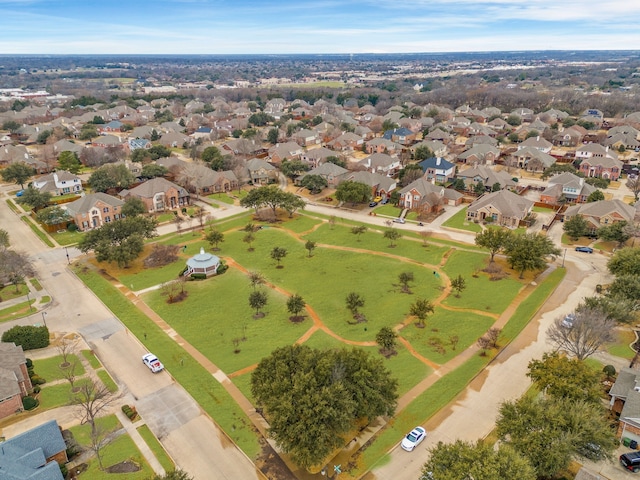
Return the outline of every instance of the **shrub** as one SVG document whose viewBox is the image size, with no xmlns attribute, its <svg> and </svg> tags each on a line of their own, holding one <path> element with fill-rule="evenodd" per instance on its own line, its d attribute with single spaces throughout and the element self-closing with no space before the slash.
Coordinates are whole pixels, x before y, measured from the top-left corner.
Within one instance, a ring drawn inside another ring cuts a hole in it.
<svg viewBox="0 0 640 480">
<path fill-rule="evenodd" d="M 33 409 L 37 407 L 39 403 L 35 398 L 29 396 L 22 398 L 23 408 L 28 411 Z"/>
<path fill-rule="evenodd" d="M 218 267 L 217 272 L 218 275 L 225 273 L 228 269 L 228 265 L 227 265 L 223 262 L 222 261 Z"/>
<path fill-rule="evenodd" d="M 74 223 L 67 225 L 67 230 L 70 232 L 75 232 L 79 230 L 78 226 Z"/>
<path fill-rule="evenodd" d="M 63 478 L 67 478 L 68 470 L 68 466 L 67 468 L 66 464 L 60 464 L 60 463 L 58 464 Z"/>
<path fill-rule="evenodd" d="M 614 377 L 616 374 L 616 370 L 614 366 L 612 365 L 607 365 L 603 368 L 603 372 L 609 377 Z"/>
<path fill-rule="evenodd" d="M 41 385 L 46 383 L 46 380 L 38 375 L 35 374 L 30 378 L 32 385 L 36 386 L 37 385 Z"/>
<path fill-rule="evenodd" d="M 35 349 L 44 348 L 49 345 L 49 329 L 45 326 L 38 327 L 29 325 L 25 326 L 15 326 L 8 330 L 2 335 L 1 340 L 3 342 L 12 342 L 19 346 L 22 346 L 24 351 Z"/>
<path fill-rule="evenodd" d="M 189 277 L 195 280 L 200 280 L 205 279 L 207 278 L 206 274 L 197 273 L 193 274 Z"/>
<path fill-rule="evenodd" d="M 37 385 L 33 388 L 33 393 L 36 394 L 40 393 L 41 389 L 41 387 Z"/>
<path fill-rule="evenodd" d="M 33 363 L 31 359 L 30 358 L 26 358 L 26 365 L 27 369 L 32 369 L 33 367 Z"/>
<path fill-rule="evenodd" d="M 132 421 L 137 417 L 137 412 L 135 408 L 125 404 L 121 408 L 122 412 Z"/>
</svg>

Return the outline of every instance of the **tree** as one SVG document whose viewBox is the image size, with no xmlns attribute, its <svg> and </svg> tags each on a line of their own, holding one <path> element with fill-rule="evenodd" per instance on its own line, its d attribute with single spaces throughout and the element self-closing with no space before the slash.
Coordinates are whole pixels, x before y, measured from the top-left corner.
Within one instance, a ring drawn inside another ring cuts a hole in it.
<svg viewBox="0 0 640 480">
<path fill-rule="evenodd" d="M 394 243 L 397 239 L 401 237 L 401 234 L 396 230 L 392 228 L 385 231 L 383 235 L 384 239 L 389 239 L 390 243 L 389 247 L 391 248 L 395 247 L 395 243 Z"/>
<path fill-rule="evenodd" d="M 300 182 L 300 186 L 308 189 L 311 194 L 317 194 L 321 192 L 324 188 L 328 187 L 328 183 L 326 179 L 319 175 L 305 175 Z"/>
<path fill-rule="evenodd" d="M 409 283 L 414 281 L 414 276 L 413 272 L 401 272 L 398 277 L 398 280 L 401 286 L 401 292 L 410 294 L 411 292 L 410 288 Z"/>
<path fill-rule="evenodd" d="M 220 231 L 216 229 L 211 228 L 205 236 L 205 240 L 212 246 L 215 251 L 219 250 L 219 244 L 224 242 L 224 234 Z"/>
<path fill-rule="evenodd" d="M 313 250 L 315 250 L 316 246 L 316 242 L 312 241 L 313 240 L 308 240 L 305 244 L 305 249 L 309 250 L 308 251 L 308 257 L 310 258 L 312 255 Z"/>
<path fill-rule="evenodd" d="M 417 326 L 424 328 L 426 319 L 429 314 L 434 312 L 434 306 L 429 300 L 425 299 L 417 299 L 410 307 L 410 315 L 414 316 L 418 319 Z"/>
<path fill-rule="evenodd" d="M 634 198 L 636 202 L 639 200 L 640 192 L 640 178 L 637 177 L 633 179 L 629 179 L 626 184 L 627 188 L 634 194 Z"/>
<path fill-rule="evenodd" d="M 254 318 L 260 318 L 264 316 L 264 314 L 260 312 L 266 305 L 268 301 L 268 297 L 267 293 L 261 290 L 253 290 L 249 295 L 249 306 L 255 310 Z"/>
<path fill-rule="evenodd" d="M 351 233 L 355 235 L 356 235 L 358 243 L 359 241 L 360 243 L 360 236 L 368 230 L 367 226 L 363 225 L 359 225 L 357 226 L 353 226 L 351 229 Z"/>
<path fill-rule="evenodd" d="M 486 188 L 483 182 L 481 181 L 479 181 L 474 185 L 473 190 L 476 195 L 481 195 L 485 193 L 486 192 Z"/>
<path fill-rule="evenodd" d="M 386 327 L 382 327 L 376 335 L 376 342 L 380 347 L 381 353 L 386 354 L 390 354 L 395 353 L 397 334 L 392 328 L 384 326 Z"/>
<path fill-rule="evenodd" d="M 78 137 L 81 140 L 90 140 L 95 137 L 99 135 L 97 128 L 94 124 L 90 123 L 85 123 L 87 124 L 82 125 L 80 133 Z"/>
<path fill-rule="evenodd" d="M 294 194 L 290 192 L 282 192 L 279 202 L 279 206 L 285 210 L 289 214 L 289 218 L 292 218 L 294 213 L 299 209 L 303 209 L 306 205 L 305 201 Z"/>
<path fill-rule="evenodd" d="M 23 195 L 16 200 L 18 204 L 25 204 L 30 206 L 35 210 L 41 209 L 47 206 L 51 200 L 52 196 L 50 192 L 44 192 L 32 186 L 30 186 L 24 190 Z"/>
<path fill-rule="evenodd" d="M 345 299 L 347 308 L 351 312 L 353 319 L 359 319 L 361 316 L 359 312 L 359 308 L 361 308 L 365 305 L 365 301 L 363 297 L 359 294 L 355 292 L 350 292 Z"/>
<path fill-rule="evenodd" d="M 8 279 L 10 283 L 15 286 L 15 292 L 19 291 L 18 285 L 25 282 L 25 278 L 35 275 L 35 271 L 31 262 L 27 254 L 3 248 L 4 249 L 0 249 L 0 277 L 4 277 Z"/>
<path fill-rule="evenodd" d="M 82 167 L 80 160 L 75 152 L 68 151 L 64 151 L 60 153 L 58 159 L 58 163 L 61 169 L 75 174 L 79 173 Z"/>
<path fill-rule="evenodd" d="M 14 343 L 18 346 L 21 346 L 24 351 L 44 348 L 49 346 L 50 333 L 46 326 L 21 325 L 17 325 L 2 333 L 1 342 Z"/>
<path fill-rule="evenodd" d="M 348 180 L 340 183 L 337 187 L 335 196 L 338 201 L 350 203 L 353 205 L 360 203 L 368 202 L 371 198 L 371 188 L 367 185 L 363 183 Z"/>
<path fill-rule="evenodd" d="M 459 298 L 461 293 L 466 287 L 466 282 L 464 278 L 460 274 L 450 282 L 452 287 L 456 292 L 456 297 Z"/>
<path fill-rule="evenodd" d="M 135 217 L 143 214 L 147 212 L 147 208 L 144 202 L 138 197 L 129 196 L 121 208 L 121 212 L 123 216 L 128 217 Z"/>
<path fill-rule="evenodd" d="M 249 245 L 248 251 L 253 251 L 252 243 L 255 241 L 255 235 L 252 231 L 248 231 L 244 236 L 242 240 Z"/>
<path fill-rule="evenodd" d="M 486 443 L 480 440 L 475 444 L 456 439 L 455 443 L 446 444 L 441 442 L 429 449 L 430 455 L 429 459 L 422 469 L 423 476 L 421 478 L 432 480 L 463 480 L 467 479 L 486 480 L 501 480 L 505 479 L 536 480 L 536 474 L 528 459 L 518 453 L 511 447 L 507 445 L 502 445 L 497 449 L 490 443 Z"/>
<path fill-rule="evenodd" d="M 537 388 L 545 394 L 557 398 L 565 398 L 577 401 L 586 401 L 592 403 L 600 403 L 602 396 L 602 389 L 600 383 L 600 373 L 583 362 L 576 359 L 571 359 L 557 352 L 543 354 L 542 360 L 531 360 L 528 365 L 528 371 L 527 375 L 531 378 Z"/>
<path fill-rule="evenodd" d="M 278 268 L 282 268 L 280 263 L 281 261 L 287 254 L 288 253 L 286 249 L 282 247 L 275 247 L 271 250 L 270 257 L 274 260 L 276 260 Z"/>
<path fill-rule="evenodd" d="M 406 186 L 410 184 L 424 175 L 421 165 L 413 163 L 407 165 L 398 172 L 398 178 L 402 186 Z"/>
<path fill-rule="evenodd" d="M 219 149 L 215 146 L 209 146 L 204 149 L 201 155 L 201 159 L 205 162 L 210 165 L 213 170 L 222 170 L 224 166 L 224 159 L 222 154 Z"/>
<path fill-rule="evenodd" d="M 176 212 L 172 221 L 176 226 L 176 230 L 179 235 L 181 234 L 182 225 L 185 221 L 183 217 Z"/>
<path fill-rule="evenodd" d="M 67 211 L 67 210 L 57 205 L 47 207 L 40 210 L 36 215 L 36 220 L 43 224 L 50 225 L 54 225 L 65 224 L 65 227 L 67 222 L 71 221 L 71 217 Z"/>
<path fill-rule="evenodd" d="M 116 262 L 120 268 L 125 268 L 142 253 L 144 246 L 144 240 L 156 236 L 156 223 L 154 219 L 139 216 L 137 217 L 126 217 L 117 221 L 107 223 L 96 229 L 91 230 L 84 235 L 78 244 L 78 248 L 85 253 L 93 249 L 98 261 Z"/>
<path fill-rule="evenodd" d="M 420 145 L 415 148 L 414 155 L 414 159 L 418 161 L 418 162 L 426 159 L 434 157 L 434 153 L 433 152 L 428 146 L 424 145 Z"/>
<path fill-rule="evenodd" d="M 634 302 L 638 302 L 640 298 L 640 276 L 636 275 L 621 275 L 616 277 L 612 283 L 609 286 L 607 290 L 606 296 L 612 299 L 618 299 L 623 298 Z M 633 309 L 637 310 L 640 306 Z"/>
<path fill-rule="evenodd" d="M 267 137 L 267 141 L 272 144 L 274 144 L 274 145 L 278 143 L 279 135 L 279 131 L 277 128 L 273 128 L 268 131 Z"/>
<path fill-rule="evenodd" d="M 250 282 L 250 284 L 254 291 L 258 288 L 256 287 L 263 284 L 267 281 L 266 280 L 263 274 L 259 272 L 255 271 L 250 271 L 247 275 Z"/>
<path fill-rule="evenodd" d="M 608 241 L 615 241 L 618 243 L 618 247 L 622 247 L 625 243 L 631 237 L 627 228 L 627 221 L 621 221 L 600 227 L 596 232 L 599 238 Z"/>
<path fill-rule="evenodd" d="M 11 120 L 3 122 L 2 127 L 3 130 L 8 130 L 11 134 L 15 133 L 21 128 L 21 124 L 15 121 Z"/>
<path fill-rule="evenodd" d="M 297 294 L 293 294 L 295 295 L 291 295 L 287 301 L 287 310 L 292 316 L 289 320 L 296 321 L 300 319 L 300 314 L 305 308 L 306 304 L 302 296 Z"/>
<path fill-rule="evenodd" d="M 496 425 L 499 438 L 529 460 L 539 478 L 551 478 L 559 471 L 567 468 L 572 459 L 583 457 L 595 461 L 608 458 L 618 443 L 606 418 L 606 412 L 602 406 L 598 404 L 562 398 L 525 396 L 513 402 L 506 402 L 501 405 Z"/>
<path fill-rule="evenodd" d="M 346 162 L 338 157 L 334 155 L 329 155 L 331 156 L 326 157 L 326 163 L 332 163 L 343 168 L 346 168 L 347 166 Z"/>
<path fill-rule="evenodd" d="M 597 189 L 592 192 L 591 192 L 587 198 L 587 203 L 590 203 L 603 200 L 605 199 L 603 192 Z"/>
<path fill-rule="evenodd" d="M 4 249 L 9 247 L 10 243 L 10 239 L 9 234 L 6 230 L 2 229 L 0 229 L 0 249 Z"/>
<path fill-rule="evenodd" d="M 629 275 L 640 275 L 640 247 L 626 247 L 628 248 L 618 249 L 608 261 L 607 266 L 610 272 L 616 276 L 628 274 Z"/>
<path fill-rule="evenodd" d="M 92 190 L 99 192 L 105 192 L 110 189 L 121 188 L 127 188 L 133 183 L 134 179 L 133 175 L 129 170 L 125 164 L 109 164 L 100 167 L 92 173 L 88 180 L 88 183 Z"/>
<path fill-rule="evenodd" d="M 597 352 L 602 346 L 614 340 L 615 321 L 607 317 L 602 310 L 592 309 L 580 305 L 575 312 L 575 317 L 569 326 L 563 316 L 556 318 L 547 333 L 550 341 L 558 350 L 563 350 L 574 356 L 579 360 L 583 360 Z"/>
<path fill-rule="evenodd" d="M 162 165 L 151 163 L 150 164 L 144 165 L 141 171 L 140 176 L 143 178 L 149 179 L 158 177 L 162 177 L 168 174 L 169 170 Z"/>
<path fill-rule="evenodd" d="M 269 357 L 262 359 L 251 376 L 251 391 L 258 407 L 262 408 L 270 426 L 269 434 L 280 449 L 290 455 L 294 462 L 302 468 L 309 468 L 323 463 L 329 454 L 345 445 L 345 435 L 356 427 L 381 415 L 392 415 L 395 409 L 397 396 L 397 382 L 385 367 L 382 360 L 374 357 L 360 349 L 342 350 L 315 350 L 303 345 L 294 345 L 276 349 Z"/>
<path fill-rule="evenodd" d="M 545 168 L 541 176 L 542 179 L 545 180 L 551 176 L 555 175 L 557 173 L 569 172 L 574 174 L 576 173 L 576 169 L 572 164 L 568 163 L 555 163 L 549 167 Z"/>
<path fill-rule="evenodd" d="M 522 121 L 521 117 L 515 114 L 512 114 L 507 117 L 506 121 L 509 125 L 513 126 L 517 126 L 521 125 Z"/>
<path fill-rule="evenodd" d="M 565 220 L 563 224 L 563 229 L 566 234 L 574 241 L 585 235 L 589 234 L 589 226 L 587 222 L 582 215 L 575 215 Z"/>
<path fill-rule="evenodd" d="M 20 184 L 22 190 L 24 188 L 24 184 L 34 173 L 33 167 L 21 162 L 16 162 L 18 163 L 13 163 L 8 166 L 0 171 L 0 175 L 5 182 Z"/>
<path fill-rule="evenodd" d="M 305 163 L 300 160 L 284 160 L 281 164 L 280 169 L 283 174 L 291 179 L 294 179 L 303 173 L 309 170 L 309 166 Z"/>
<path fill-rule="evenodd" d="M 533 233 L 527 233 L 519 235 L 511 235 L 505 249 L 506 256 L 511 268 L 520 272 L 519 278 L 524 278 L 524 271 L 543 269 L 546 265 L 546 258 L 549 256 L 555 256 L 560 254 L 560 250 L 554 246 L 552 240 L 545 235 Z"/>
</svg>

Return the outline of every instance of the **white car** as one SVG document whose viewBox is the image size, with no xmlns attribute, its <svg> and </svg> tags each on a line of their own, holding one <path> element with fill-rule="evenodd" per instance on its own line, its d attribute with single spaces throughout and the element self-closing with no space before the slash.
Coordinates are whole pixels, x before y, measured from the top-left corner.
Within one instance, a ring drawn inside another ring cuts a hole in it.
<svg viewBox="0 0 640 480">
<path fill-rule="evenodd" d="M 147 353 L 142 356 L 142 360 L 145 365 L 154 373 L 161 372 L 164 368 L 163 364 L 159 361 L 157 357 L 151 353 Z"/>
<path fill-rule="evenodd" d="M 401 445 L 402 449 L 407 451 L 411 451 L 425 439 L 427 435 L 425 430 L 423 427 L 417 426 L 402 440 Z"/>
</svg>

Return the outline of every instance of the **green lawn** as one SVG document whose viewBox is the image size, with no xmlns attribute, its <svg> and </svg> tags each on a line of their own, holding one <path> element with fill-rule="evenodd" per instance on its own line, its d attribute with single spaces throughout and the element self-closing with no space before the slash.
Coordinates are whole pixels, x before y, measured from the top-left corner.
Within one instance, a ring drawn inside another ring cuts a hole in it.
<svg viewBox="0 0 640 480">
<path fill-rule="evenodd" d="M 234 204 L 235 199 L 227 193 L 214 193 L 216 194 L 211 194 L 206 197 L 209 198 L 209 199 L 227 204 Z"/>
<path fill-rule="evenodd" d="M 31 284 L 36 290 L 36 291 L 40 291 L 44 289 L 43 288 L 40 283 L 36 278 L 32 278 L 28 280 Z"/>
<path fill-rule="evenodd" d="M 143 425 L 137 428 L 138 433 L 141 435 L 145 442 L 150 448 L 154 455 L 158 460 L 167 473 L 175 468 L 175 465 L 159 441 L 151 431 L 147 425 Z"/>
<path fill-rule="evenodd" d="M 64 230 L 59 233 L 57 232 L 52 232 L 51 235 L 58 244 L 62 246 L 67 246 L 74 245 L 80 242 L 84 234 L 78 231 L 74 231 Z"/>
<path fill-rule="evenodd" d="M 0 301 L 5 301 L 23 296 L 25 296 L 29 290 L 26 284 L 20 283 L 16 285 L 7 285 L 0 288 Z"/>
<path fill-rule="evenodd" d="M 37 310 L 32 306 L 35 302 L 35 299 L 31 299 L 27 302 L 22 302 L 18 304 L 0 310 L 0 323 L 17 319 L 33 314 Z"/>
<path fill-rule="evenodd" d="M 124 474 L 128 480 L 144 480 L 150 478 L 155 474 L 144 458 L 131 438 L 127 434 L 122 434 L 106 445 L 102 451 L 102 463 L 105 468 L 122 462 L 128 460 L 133 462 L 140 466 L 141 470 L 137 472 Z M 82 478 L 87 478 L 93 480 L 104 480 L 111 479 L 119 474 L 111 474 L 105 471 L 100 470 L 97 459 L 94 457 L 88 461 L 88 470 L 82 474 Z M 90 446 L 90 426 L 87 424 L 71 427 L 70 429 L 77 443 L 85 447 Z M 100 418 L 97 422 L 100 426 L 108 431 L 116 430 L 122 428 L 114 414 L 109 416 Z"/>
<path fill-rule="evenodd" d="M 390 203 L 383 205 L 378 205 L 374 210 L 377 215 L 382 215 L 390 217 L 399 217 L 402 212 L 402 209 Z"/>
<path fill-rule="evenodd" d="M 33 360 L 35 373 L 49 382 L 57 380 L 65 379 L 64 373 L 60 365 L 63 363 L 63 359 L 62 355 L 56 355 L 56 356 L 43 359 Z M 85 374 L 84 368 L 76 355 L 71 354 L 67 356 L 67 360 L 71 365 L 75 364 L 74 373 L 77 378 Z"/>
<path fill-rule="evenodd" d="M 97 369 L 102 367 L 101 363 L 95 355 L 93 351 L 89 350 L 82 350 L 81 353 L 90 364 L 92 368 Z"/>
<path fill-rule="evenodd" d="M 115 393 L 118 389 L 118 387 L 109 374 L 106 370 L 100 370 L 96 372 L 96 373 L 98 377 L 103 383 L 111 393 Z"/>
<path fill-rule="evenodd" d="M 465 208 L 458 212 L 446 221 L 443 226 L 462 230 L 466 230 L 472 232 L 477 233 L 482 231 L 482 227 L 478 224 L 466 220 L 466 215 L 467 209 Z"/>
<path fill-rule="evenodd" d="M 41 386 L 42 388 L 37 399 L 40 401 L 40 410 L 46 410 L 62 406 L 69 405 L 72 398 L 71 389 L 71 385 L 66 381 L 53 385 L 49 385 L 45 384 Z M 75 381 L 75 385 L 81 385 L 83 381 L 82 379 Z"/>
<path fill-rule="evenodd" d="M 636 339 L 634 332 L 630 330 L 616 330 L 616 339 L 615 343 L 611 344 L 606 347 L 606 351 L 611 354 L 629 360 L 633 358 L 635 354 L 630 345 L 634 343 Z"/>
</svg>

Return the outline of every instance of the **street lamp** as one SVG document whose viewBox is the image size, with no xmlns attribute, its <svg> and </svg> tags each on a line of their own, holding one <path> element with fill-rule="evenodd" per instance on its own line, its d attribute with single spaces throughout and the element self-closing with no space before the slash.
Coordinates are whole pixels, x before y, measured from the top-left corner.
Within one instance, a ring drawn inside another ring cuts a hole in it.
<svg viewBox="0 0 640 480">
<path fill-rule="evenodd" d="M 46 320 L 46 318 L 47 312 L 43 311 L 41 313 L 42 315 L 44 326 L 47 327 Z"/>
<path fill-rule="evenodd" d="M 70 263 L 70 259 L 67 247 L 65 247 L 65 251 L 68 263 L 69 265 Z"/>
<path fill-rule="evenodd" d="M 29 310 L 30 312 L 34 309 L 33 308 L 31 304 L 30 299 L 29 292 L 27 292 L 27 298 L 29 306 Z"/>
</svg>

